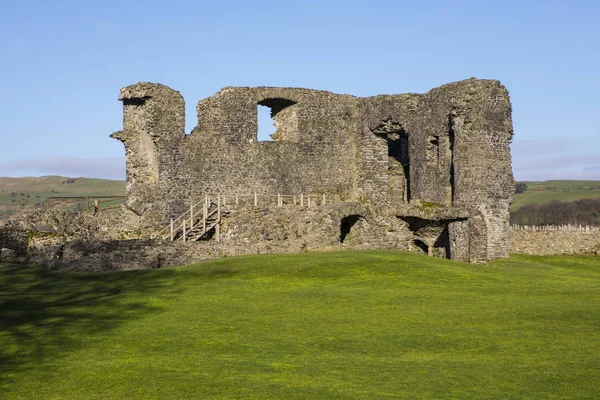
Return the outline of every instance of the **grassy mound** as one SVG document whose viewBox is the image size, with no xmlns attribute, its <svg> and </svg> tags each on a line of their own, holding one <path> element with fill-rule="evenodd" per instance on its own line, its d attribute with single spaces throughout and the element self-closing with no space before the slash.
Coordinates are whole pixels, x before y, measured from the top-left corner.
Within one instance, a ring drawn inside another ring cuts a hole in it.
<svg viewBox="0 0 600 400">
<path fill-rule="evenodd" d="M 322 399 L 423 398 L 489 398 L 510 399 L 533 398 L 596 398 L 600 381 L 600 258 L 591 256 L 553 257 L 515 256 L 509 260 L 479 266 L 397 252 L 346 252 L 232 257 L 181 268 L 120 273 L 55 273 L 11 265 L 0 265 L 0 391 L 5 399 L 84 399 L 317 398 Z"/>
</svg>

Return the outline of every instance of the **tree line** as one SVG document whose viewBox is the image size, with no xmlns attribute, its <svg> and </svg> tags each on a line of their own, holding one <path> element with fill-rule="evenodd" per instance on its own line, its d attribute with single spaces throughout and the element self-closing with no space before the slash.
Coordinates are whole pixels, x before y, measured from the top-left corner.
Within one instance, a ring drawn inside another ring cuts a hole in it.
<svg viewBox="0 0 600 400">
<path fill-rule="evenodd" d="M 518 225 L 529 225 L 533 226 L 550 225 L 579 225 L 600 226 L 600 199 L 582 199 L 571 202 L 553 201 L 542 204 L 527 204 L 510 213 L 510 223 Z"/>
</svg>

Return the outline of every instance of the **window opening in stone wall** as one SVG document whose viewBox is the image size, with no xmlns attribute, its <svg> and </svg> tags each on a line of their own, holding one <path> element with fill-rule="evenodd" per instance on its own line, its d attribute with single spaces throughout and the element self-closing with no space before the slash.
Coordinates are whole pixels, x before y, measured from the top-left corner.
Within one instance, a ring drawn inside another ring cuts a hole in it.
<svg viewBox="0 0 600 400">
<path fill-rule="evenodd" d="M 352 215 L 342 218 L 340 226 L 340 243 L 344 243 L 344 242 L 350 233 L 351 230 L 360 219 L 364 219 L 365 218 L 359 215 Z"/>
<path fill-rule="evenodd" d="M 275 141 L 281 139 L 285 134 L 291 131 L 297 130 L 297 122 L 292 119 L 287 113 L 282 111 L 297 103 L 290 100 L 277 98 L 266 99 L 258 103 L 257 115 L 258 121 L 258 129 L 257 138 L 259 142 L 268 141 Z"/>
<path fill-rule="evenodd" d="M 401 176 L 403 189 L 402 197 L 404 202 L 410 202 L 411 197 L 410 184 L 410 169 L 409 140 L 408 135 L 400 123 L 391 120 L 391 118 L 385 120 L 379 125 L 372 130 L 373 133 L 385 139 L 388 147 L 388 172 L 390 177 Z"/>
<path fill-rule="evenodd" d="M 126 106 L 141 106 L 145 104 L 145 102 L 150 98 L 148 97 L 143 97 L 139 98 L 129 98 L 123 99 L 123 104 Z"/>
<path fill-rule="evenodd" d="M 432 165 L 439 165 L 439 136 L 428 134 L 427 153 L 427 162 Z"/>
<path fill-rule="evenodd" d="M 455 191 L 455 169 L 454 150 L 454 146 L 455 134 L 453 128 L 453 122 L 451 119 L 449 122 L 449 139 L 450 161 L 450 173 L 449 182 L 451 190 L 451 202 L 454 203 Z"/>
<path fill-rule="evenodd" d="M 409 153 L 409 142 L 407 133 L 403 130 L 401 130 L 392 134 L 388 134 L 388 156 L 396 160 L 401 166 L 404 172 L 405 184 L 405 201 L 410 202 L 410 176 Z"/>
<path fill-rule="evenodd" d="M 258 105 L 258 142 L 267 141 L 271 141 L 274 139 L 270 136 L 275 133 L 276 129 L 275 128 L 274 121 L 271 117 L 271 110 L 269 107 Z"/>
</svg>

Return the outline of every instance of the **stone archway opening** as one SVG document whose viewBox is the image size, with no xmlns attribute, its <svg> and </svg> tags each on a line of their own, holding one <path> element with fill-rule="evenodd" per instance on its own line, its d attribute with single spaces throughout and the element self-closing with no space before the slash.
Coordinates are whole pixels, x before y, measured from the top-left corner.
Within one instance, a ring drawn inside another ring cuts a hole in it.
<svg viewBox="0 0 600 400">
<path fill-rule="evenodd" d="M 364 217 L 360 215 L 351 215 L 345 217 L 341 219 L 340 228 L 340 238 L 339 236 L 340 243 L 344 243 L 346 241 L 353 241 L 350 239 L 357 239 L 357 234 L 356 230 L 352 233 L 352 228 L 360 221 L 364 220 Z"/>
<path fill-rule="evenodd" d="M 426 243 L 419 239 L 415 239 L 414 238 L 413 243 L 417 248 L 421 250 L 424 255 L 428 255 L 429 253 L 429 247 Z"/>
<path fill-rule="evenodd" d="M 407 227 L 413 234 L 412 238 L 413 250 L 417 251 L 421 251 L 425 254 L 441 258 L 453 259 L 449 230 L 449 224 L 453 222 L 465 220 L 461 218 L 437 219 L 429 219 L 413 216 L 399 216 L 399 218 L 407 224 Z"/>
</svg>

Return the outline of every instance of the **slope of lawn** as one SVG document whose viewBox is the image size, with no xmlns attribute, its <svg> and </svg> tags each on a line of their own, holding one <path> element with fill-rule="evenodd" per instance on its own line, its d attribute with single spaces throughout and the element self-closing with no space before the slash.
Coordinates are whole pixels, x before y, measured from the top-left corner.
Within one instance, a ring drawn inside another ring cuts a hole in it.
<svg viewBox="0 0 600 400">
<path fill-rule="evenodd" d="M 0 391 L 2 399 L 234 399 L 247 398 L 362 399 L 385 398 L 526 399 L 598 398 L 600 378 L 600 257 L 586 256 L 554 257 L 521 256 L 480 266 L 391 251 L 340 252 L 234 257 L 180 268 L 119 273 L 60 273 L 13 265 L 0 265 Z"/>
</svg>

